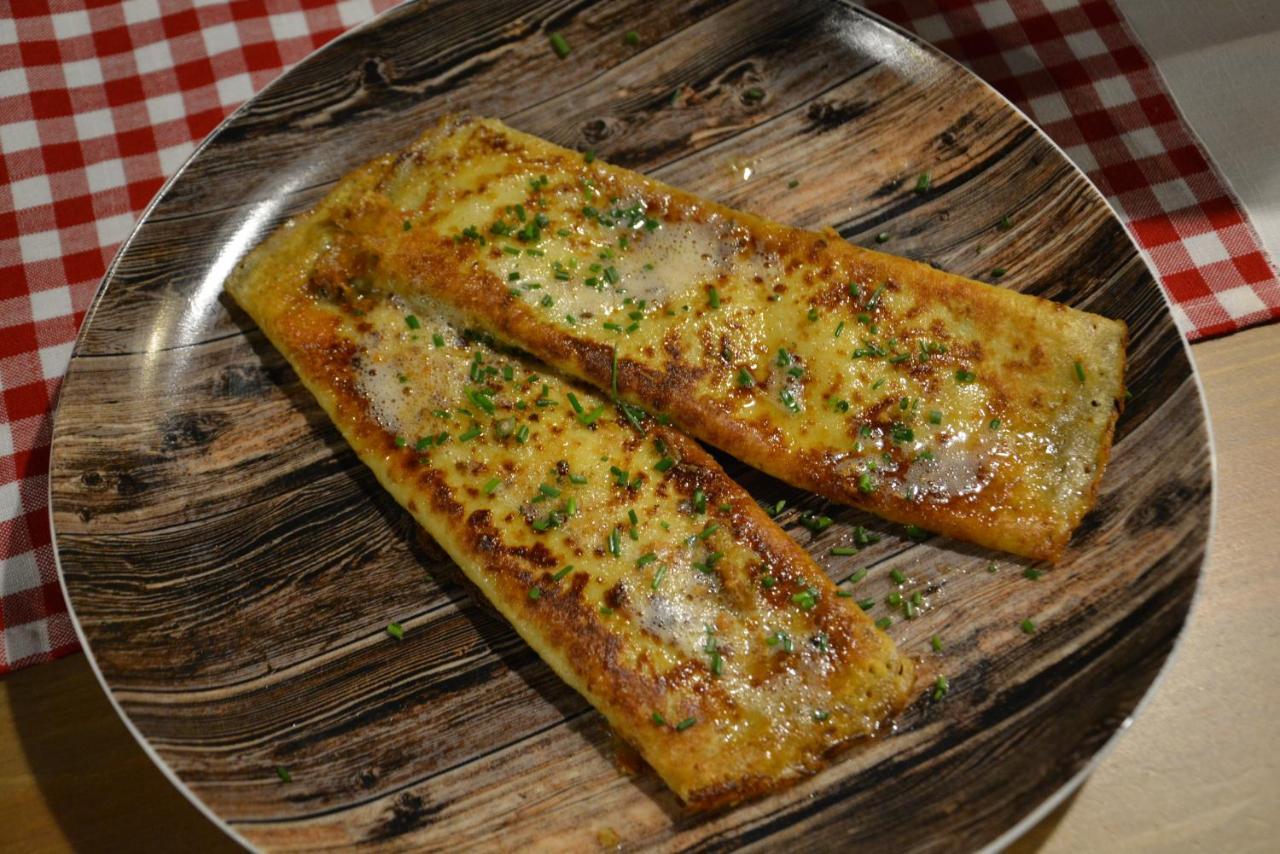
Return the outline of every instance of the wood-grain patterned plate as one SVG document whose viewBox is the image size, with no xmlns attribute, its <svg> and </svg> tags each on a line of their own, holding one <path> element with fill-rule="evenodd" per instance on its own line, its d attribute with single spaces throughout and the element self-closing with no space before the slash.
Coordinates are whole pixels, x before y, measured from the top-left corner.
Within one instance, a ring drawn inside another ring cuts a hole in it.
<svg viewBox="0 0 1280 854">
<path fill-rule="evenodd" d="M 160 195 L 112 266 L 73 356 L 57 416 L 50 481 L 60 569 L 85 642 L 107 689 L 143 743 L 198 804 L 244 842 L 267 849 L 369 844 L 460 848 L 639 846 L 827 848 L 854 839 L 863 850 L 958 849 L 994 842 L 1075 780 L 1132 713 L 1171 650 L 1193 597 L 1210 522 L 1212 466 L 1202 405 L 1186 351 L 1157 286 L 1108 206 L 1054 146 L 994 92 L 934 51 L 854 8 L 831 0 L 457 2 L 403 6 L 324 48 L 263 92 L 222 127 Z M 1002 283 L 1129 322 L 1132 398 L 1099 499 L 1061 563 L 1033 581 L 1015 559 L 936 538 L 914 544 L 896 527 L 796 492 L 728 460 L 725 464 L 761 500 L 789 502 L 780 522 L 838 576 L 870 566 L 858 594 L 884 601 L 894 566 L 926 579 L 934 608 L 889 630 L 921 663 L 923 691 L 891 736 L 863 745 L 802 785 L 759 802 L 709 815 L 686 814 L 648 770 L 622 771 L 605 725 L 497 616 L 473 602 L 436 551 L 418 544 L 411 521 L 378 487 L 263 337 L 220 293 L 225 275 L 250 247 L 290 214 L 309 207 L 347 169 L 407 141 L 443 112 L 466 108 L 724 202 L 799 226 L 831 225 L 857 243 L 889 235 L 884 248 L 981 279 L 1004 267 Z M 851 559 L 827 556 L 860 525 L 880 539 Z M 831 514 L 837 523 L 816 536 L 797 523 L 806 509 Z M 560 30 L 574 49 L 563 61 L 548 48 L 547 33 Z M 950 695 L 935 703 L 926 690 L 938 673 L 950 679 Z M 392 619 L 406 628 L 402 643 L 383 631 Z M 933 176 L 929 192 L 912 192 L 920 172 Z"/>
</svg>

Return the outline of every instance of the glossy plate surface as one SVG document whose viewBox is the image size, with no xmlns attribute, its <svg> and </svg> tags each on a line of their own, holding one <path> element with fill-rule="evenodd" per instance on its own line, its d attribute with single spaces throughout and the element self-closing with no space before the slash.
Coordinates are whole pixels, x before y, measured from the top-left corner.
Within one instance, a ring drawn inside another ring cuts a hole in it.
<svg viewBox="0 0 1280 854">
<path fill-rule="evenodd" d="M 372 842 L 399 846 L 557 846 L 824 847 L 855 839 L 862 850 L 977 847 L 997 839 L 1079 774 L 1134 710 L 1174 645 L 1194 593 L 1210 524 L 1213 465 L 1193 368 L 1157 286 L 1106 203 L 1052 145 L 996 94 L 954 64 L 855 8 L 835 2 L 456 2 L 400 7 L 313 55 L 237 113 L 164 191 L 113 266 L 70 364 L 55 427 L 51 483 L 57 549 L 68 595 L 101 678 L 142 741 L 205 808 L 245 842 L 268 849 Z M 290 214 L 307 208 L 349 168 L 404 143 L 445 111 L 468 109 L 726 203 L 801 227 L 835 226 L 845 237 L 981 279 L 1004 267 L 1001 283 L 1129 322 L 1131 399 L 1097 507 L 1085 520 L 1062 562 L 1030 580 L 1023 561 L 937 538 L 914 544 L 898 526 L 803 495 L 726 458 L 723 464 L 762 501 L 788 501 L 779 521 L 837 578 L 870 566 L 857 594 L 884 602 L 894 567 L 920 580 L 931 605 L 916 621 L 895 620 L 890 634 L 921 661 L 921 693 L 892 736 L 860 746 L 802 785 L 753 804 L 705 816 L 685 813 L 649 770 L 623 770 L 602 718 L 552 674 L 503 621 L 473 601 L 448 564 L 349 451 L 285 363 L 221 293 L 223 279 L 243 254 Z M 830 546 L 852 544 L 856 525 L 881 538 L 854 557 L 829 557 Z M 799 524 L 802 511 L 828 513 L 836 523 L 815 535 Z M 562 31 L 573 50 L 563 61 L 548 46 L 547 32 Z M 934 703 L 927 689 L 939 673 L 950 679 L 950 695 Z M 393 619 L 406 628 L 400 643 L 383 631 Z M 920 173 L 933 176 L 929 193 L 912 191 Z"/>
</svg>

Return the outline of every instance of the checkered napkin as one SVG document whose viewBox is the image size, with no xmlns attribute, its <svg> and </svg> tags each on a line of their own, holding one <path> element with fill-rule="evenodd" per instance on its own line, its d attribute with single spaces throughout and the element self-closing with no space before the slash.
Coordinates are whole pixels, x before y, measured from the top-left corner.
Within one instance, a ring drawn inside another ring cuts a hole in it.
<svg viewBox="0 0 1280 854">
<path fill-rule="evenodd" d="M 149 200 L 196 146 L 230 111 L 286 68 L 351 26 L 394 4 L 395 0 L 93 0 L 0 0 L 0 673 L 74 652 L 77 645 L 56 579 L 47 515 L 50 412 L 78 329 L 109 260 Z M 868 7 L 939 45 L 990 81 L 1044 126 L 1111 199 L 1146 252 L 1173 299 L 1178 320 L 1191 338 L 1223 333 L 1280 316 L 1280 285 L 1241 209 L 1179 116 L 1153 67 L 1108 0 L 959 0 L 870 2 Z"/>
</svg>

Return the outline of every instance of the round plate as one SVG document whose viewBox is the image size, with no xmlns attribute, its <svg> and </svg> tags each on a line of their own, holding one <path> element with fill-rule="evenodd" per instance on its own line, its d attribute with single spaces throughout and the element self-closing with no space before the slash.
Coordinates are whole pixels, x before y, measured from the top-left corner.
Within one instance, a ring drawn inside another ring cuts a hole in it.
<svg viewBox="0 0 1280 854">
<path fill-rule="evenodd" d="M 995 92 L 932 50 L 844 3 L 784 0 L 511 4 L 462 0 L 398 8 L 316 53 L 258 96 L 215 133 L 150 209 L 109 272 L 64 383 L 53 443 L 52 510 L 63 579 L 84 639 L 106 687 L 145 746 L 195 800 L 242 841 L 267 849 L 371 842 L 456 848 L 611 845 L 824 847 L 854 839 L 862 850 L 969 849 L 997 840 L 1078 777 L 1130 715 L 1166 659 L 1187 615 L 1205 548 L 1211 505 L 1211 459 L 1202 407 L 1188 356 L 1156 283 L 1105 202 L 1052 144 Z M 727 459 L 724 464 L 761 500 L 789 502 L 780 522 L 838 577 L 868 565 L 859 593 L 883 601 L 893 566 L 928 579 L 933 608 L 889 631 L 921 664 L 920 694 L 891 736 L 862 744 L 813 778 L 764 800 L 707 815 L 685 812 L 651 771 L 621 760 L 603 719 L 556 677 L 502 620 L 476 602 L 346 446 L 281 358 L 220 290 L 234 263 L 287 216 L 311 206 L 348 169 L 408 141 L 442 113 L 465 108 L 769 218 L 813 228 L 830 224 L 857 243 L 891 235 L 882 248 L 978 278 L 1005 267 L 1002 284 L 1128 321 L 1131 400 L 1098 499 L 1061 563 L 1030 579 L 1023 561 L 937 538 L 914 544 L 897 527 L 797 492 Z M 859 525 L 880 539 L 854 558 L 827 557 Z M 827 512 L 837 523 L 816 536 L 797 524 L 802 510 Z M 562 31 L 574 50 L 562 61 L 548 46 L 547 32 Z M 929 696 L 938 673 L 951 681 L 941 702 Z M 402 643 L 383 631 L 392 619 L 406 627 Z M 932 174 L 931 190 L 913 192 L 921 172 Z"/>
</svg>

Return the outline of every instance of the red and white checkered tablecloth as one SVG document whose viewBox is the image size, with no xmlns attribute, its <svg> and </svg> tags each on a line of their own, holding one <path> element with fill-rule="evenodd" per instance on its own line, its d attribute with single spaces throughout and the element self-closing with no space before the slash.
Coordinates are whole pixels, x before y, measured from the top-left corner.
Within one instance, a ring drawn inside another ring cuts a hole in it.
<svg viewBox="0 0 1280 854">
<path fill-rule="evenodd" d="M 76 642 L 56 578 L 47 513 L 50 413 L 80 324 L 114 251 L 155 192 L 228 113 L 279 73 L 337 35 L 392 5 L 396 0 L 97 0 L 0 0 L 0 673 L 75 652 Z M 1157 72 L 1109 0 L 868 0 L 866 6 L 921 35 L 972 68 L 1038 121 L 1113 202 L 1163 281 L 1180 325 L 1192 339 L 1221 334 L 1280 317 L 1280 283 L 1241 207 L 1179 115 Z"/>
</svg>

